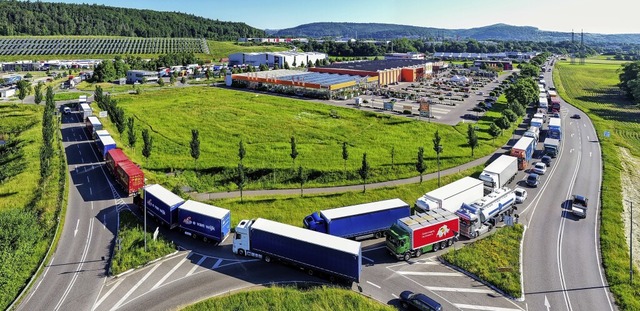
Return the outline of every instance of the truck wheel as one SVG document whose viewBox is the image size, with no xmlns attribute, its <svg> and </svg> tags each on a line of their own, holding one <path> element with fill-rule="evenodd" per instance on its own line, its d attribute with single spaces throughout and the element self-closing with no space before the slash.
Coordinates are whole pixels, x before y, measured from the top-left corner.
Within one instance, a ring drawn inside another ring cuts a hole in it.
<svg viewBox="0 0 640 311">
<path fill-rule="evenodd" d="M 448 245 L 446 246 L 452 246 L 454 243 L 453 238 L 448 240 L 447 239 L 447 243 Z"/>
<path fill-rule="evenodd" d="M 239 249 L 238 252 L 239 255 L 241 256 L 245 256 L 245 251 L 243 249 Z"/>
<path fill-rule="evenodd" d="M 434 252 L 438 251 L 440 247 L 440 243 L 434 243 L 433 246 L 433 250 Z"/>
<path fill-rule="evenodd" d="M 411 257 L 411 255 L 409 251 L 407 251 L 404 255 L 403 259 L 406 261 L 409 261 Z"/>
<path fill-rule="evenodd" d="M 475 231 L 471 233 L 471 238 L 473 239 L 477 238 L 478 234 L 477 231 Z"/>
<path fill-rule="evenodd" d="M 422 251 L 423 250 L 420 249 L 416 250 L 415 255 L 415 257 L 420 257 L 422 255 Z"/>
<path fill-rule="evenodd" d="M 313 276 L 314 275 L 314 271 L 312 269 L 308 269 L 307 272 L 309 276 Z"/>
<path fill-rule="evenodd" d="M 442 241 L 440 244 L 440 248 L 443 249 L 447 247 L 447 243 L 446 241 Z"/>
<path fill-rule="evenodd" d="M 192 233 L 191 235 L 194 240 L 197 239 L 197 235 Z"/>
<path fill-rule="evenodd" d="M 375 238 L 378 239 L 382 237 L 382 233 L 380 232 L 376 232 L 374 235 Z"/>
<path fill-rule="evenodd" d="M 264 261 L 268 263 L 272 262 L 271 261 L 271 257 L 267 255 L 264 256 Z"/>
<path fill-rule="evenodd" d="M 203 241 L 206 243 L 210 242 L 209 241 L 207 237 L 203 237 Z"/>
</svg>

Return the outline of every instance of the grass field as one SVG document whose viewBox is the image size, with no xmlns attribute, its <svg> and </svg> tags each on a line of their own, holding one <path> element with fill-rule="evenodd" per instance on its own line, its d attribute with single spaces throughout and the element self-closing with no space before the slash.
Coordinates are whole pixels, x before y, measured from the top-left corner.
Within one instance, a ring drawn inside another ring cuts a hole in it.
<svg viewBox="0 0 640 311">
<path fill-rule="evenodd" d="M 640 109 L 624 98 L 615 85 L 619 82 L 616 70 L 620 69 L 620 62 L 608 62 L 600 60 L 596 63 L 588 62 L 584 65 L 572 65 L 567 62 L 558 62 L 554 71 L 554 81 L 560 95 L 568 102 L 586 112 L 594 123 L 601 143 L 604 169 L 601 199 L 602 204 L 600 236 L 601 251 L 608 283 L 621 310 L 640 310 L 640 280 L 635 277 L 633 285 L 629 284 L 629 250 L 623 222 L 623 198 L 622 187 L 638 187 L 637 183 L 621 185 L 622 168 L 619 148 L 627 148 L 636 160 L 640 157 Z M 604 138 L 604 130 L 610 131 L 611 137 Z M 636 212 L 635 223 L 640 220 Z"/>
<path fill-rule="evenodd" d="M 211 310 L 233 310 L 237 311 L 254 310 L 268 310 L 297 311 L 301 310 L 316 311 L 324 310 L 343 311 L 370 310 L 389 311 L 397 310 L 390 306 L 384 305 L 374 300 L 365 297 L 349 290 L 322 286 L 302 290 L 291 287 L 279 287 L 275 286 L 264 289 L 260 289 L 224 295 L 208 299 L 186 307 L 180 310 L 190 311 Z"/>
<path fill-rule="evenodd" d="M 211 55 L 205 56 L 210 58 L 214 62 L 218 62 L 222 58 L 227 58 L 231 53 L 244 52 L 248 53 L 251 52 L 274 52 L 285 51 L 289 49 L 288 47 L 284 46 L 269 45 L 265 46 L 255 46 L 226 41 L 215 41 L 207 40 L 207 41 Z"/>
<path fill-rule="evenodd" d="M 217 88 L 194 87 L 165 89 L 139 95 L 117 95 L 118 105 L 124 109 L 126 116 L 135 116 L 138 139 L 135 150 L 127 148 L 126 152 L 146 169 L 152 171 L 151 178 L 154 182 L 162 182 L 170 186 L 187 185 L 198 191 L 228 190 L 237 188 L 231 181 L 238 162 L 238 142 L 243 139 L 246 151 L 244 162 L 250 180 L 246 189 L 297 187 L 292 175 L 293 163 L 291 156 L 290 136 L 296 136 L 298 156 L 295 161 L 296 166 L 302 165 L 309 175 L 308 187 L 323 185 L 356 184 L 361 182 L 357 169 L 361 166 L 362 154 L 367 151 L 371 172 L 369 182 L 416 176 L 415 163 L 418 146 L 424 146 L 428 172 L 437 171 L 432 141 L 435 131 L 439 129 L 444 150 L 440 157 L 442 169 L 471 161 L 471 151 L 466 144 L 466 123 L 453 127 L 398 117 L 331 106 L 314 102 Z M 487 133 L 489 125 L 500 113 L 490 112 L 478 126 L 479 145 L 475 151 L 475 158 L 492 153 L 509 138 L 504 136 L 494 142 Z M 148 162 L 141 156 L 142 144 L 141 131 L 142 127 L 151 129 L 154 140 L 154 148 Z M 201 156 L 197 163 L 190 156 L 191 129 L 199 129 Z M 342 142 L 347 142 L 349 154 L 345 172 L 342 150 Z M 128 136 L 114 134 L 119 146 L 124 146 Z M 178 172 L 175 177 L 166 178 L 164 172 Z M 116 132 L 110 122 L 105 124 L 112 134 Z M 393 147 L 395 151 L 393 168 L 390 154 Z M 197 165 L 198 173 L 193 172 Z"/>
<path fill-rule="evenodd" d="M 86 96 L 90 96 L 93 94 L 89 92 L 57 92 L 59 93 L 55 93 L 54 98 L 55 101 L 77 100 L 78 100 L 79 96 L 86 95 Z"/>
</svg>

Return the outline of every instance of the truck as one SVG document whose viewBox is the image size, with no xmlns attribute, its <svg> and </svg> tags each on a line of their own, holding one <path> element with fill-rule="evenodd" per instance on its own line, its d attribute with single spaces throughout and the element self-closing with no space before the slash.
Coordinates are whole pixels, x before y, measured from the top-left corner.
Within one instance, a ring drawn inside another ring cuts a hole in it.
<svg viewBox="0 0 640 311">
<path fill-rule="evenodd" d="M 93 114 L 92 109 L 89 105 L 90 104 L 83 103 L 81 104 L 80 105 L 80 110 L 83 114 L 83 120 L 84 120 Z"/>
<path fill-rule="evenodd" d="M 532 118 L 530 122 L 530 126 L 534 126 L 539 128 L 541 130 L 543 126 L 544 122 L 544 119 L 540 118 Z"/>
<path fill-rule="evenodd" d="M 544 120 L 542 121 L 546 123 L 548 121 L 547 119 L 547 115 L 543 113 L 539 113 L 541 112 L 534 114 L 532 119 L 537 119 L 535 118 L 542 119 Z"/>
<path fill-rule="evenodd" d="M 460 229 L 458 216 L 444 209 L 437 209 L 427 211 L 423 213 L 416 213 L 415 215 L 399 219 L 391 226 L 386 235 L 385 245 L 390 254 L 398 259 L 407 261 L 412 257 L 420 257 L 424 252 L 435 251 L 453 245 L 457 238 Z"/>
<path fill-rule="evenodd" d="M 96 142 L 101 158 L 101 160 L 105 160 L 108 151 L 116 148 L 116 143 L 113 138 L 109 135 L 110 136 L 99 136 Z"/>
<path fill-rule="evenodd" d="M 243 220 L 236 226 L 232 249 L 233 253 L 243 256 L 249 256 L 262 259 L 266 262 L 270 262 L 275 259 L 298 267 L 311 275 L 318 273 L 327 276 L 332 282 L 342 280 L 349 282 L 359 282 L 362 268 L 362 254 L 360 242 L 330 235 L 265 219 L 260 218 L 252 220 Z"/>
<path fill-rule="evenodd" d="M 105 160 L 107 168 L 114 177 L 116 174 L 116 168 L 119 163 L 124 161 L 129 160 L 129 159 L 120 148 L 116 148 L 108 151 Z"/>
<path fill-rule="evenodd" d="M 153 217 L 157 218 L 171 229 L 172 229 L 178 226 L 178 207 L 184 203 L 184 200 L 167 189 L 158 184 L 154 184 L 144 187 L 143 198 L 143 204 L 147 212 Z"/>
<path fill-rule="evenodd" d="M 502 155 L 485 168 L 478 178 L 484 182 L 484 193 L 487 194 L 495 190 L 503 187 L 513 181 L 518 171 L 518 159 L 512 156 L 506 155 Z"/>
<path fill-rule="evenodd" d="M 205 243 L 211 241 L 217 245 L 226 239 L 230 232 L 230 211 L 219 207 L 191 200 L 188 200 L 178 207 L 178 217 L 179 227 L 185 234 L 190 236 L 195 239 L 201 237 Z"/>
<path fill-rule="evenodd" d="M 523 136 L 535 138 L 533 139 L 538 142 L 539 138 L 540 131 L 539 127 L 534 126 L 530 126 L 527 131 L 523 134 Z"/>
<path fill-rule="evenodd" d="M 308 229 L 328 234 L 345 238 L 354 238 L 372 234 L 376 238 L 382 237 L 396 219 L 402 218 L 411 215 L 410 205 L 402 200 L 397 199 L 393 199 L 337 208 L 315 212 L 305 217 L 303 221 L 303 226 Z"/>
<path fill-rule="evenodd" d="M 101 130 L 103 129 L 102 124 L 97 117 L 93 116 L 88 116 L 85 123 L 87 131 L 89 137 L 91 137 L 95 139 L 96 135 L 96 131 Z"/>
<path fill-rule="evenodd" d="M 516 199 L 514 191 L 506 187 L 496 189 L 483 198 L 470 204 L 464 204 L 456 214 L 460 219 L 460 234 L 471 239 L 478 237 L 480 235 L 489 231 L 499 222 L 503 221 L 505 215 L 510 216 L 515 209 L 515 205 Z"/>
<path fill-rule="evenodd" d="M 551 103 L 550 108 L 552 113 L 559 113 L 561 107 L 560 100 L 558 97 L 554 97 L 552 98 L 551 99 Z"/>
<path fill-rule="evenodd" d="M 95 131 L 95 137 L 92 138 L 95 139 L 96 139 L 101 136 L 110 136 L 109 132 L 106 130 L 99 130 Z"/>
<path fill-rule="evenodd" d="M 443 209 L 447 210 L 451 213 L 455 213 L 464 202 L 471 202 L 482 197 L 484 193 L 483 181 L 470 177 L 465 177 L 461 179 L 429 192 L 417 199 L 415 209 L 419 212 L 423 212 L 436 209 Z"/>
<path fill-rule="evenodd" d="M 550 138 L 546 138 L 543 143 L 544 149 L 545 154 L 546 154 L 554 158 L 557 157 L 560 151 L 560 142 L 558 139 Z"/>
<path fill-rule="evenodd" d="M 550 118 L 549 125 L 548 123 L 547 137 L 556 139 L 561 140 L 562 134 L 562 123 L 560 118 L 554 117 Z"/>
<path fill-rule="evenodd" d="M 136 194 L 144 185 L 144 173 L 135 163 L 128 159 L 118 162 L 115 168 L 115 177 L 118 183 L 122 188 L 127 195 L 130 196 Z"/>
<path fill-rule="evenodd" d="M 518 158 L 518 168 L 521 170 L 527 169 L 528 163 L 531 159 L 535 150 L 536 143 L 534 139 L 530 137 L 522 136 L 510 150 L 510 155 L 514 157 Z"/>
</svg>

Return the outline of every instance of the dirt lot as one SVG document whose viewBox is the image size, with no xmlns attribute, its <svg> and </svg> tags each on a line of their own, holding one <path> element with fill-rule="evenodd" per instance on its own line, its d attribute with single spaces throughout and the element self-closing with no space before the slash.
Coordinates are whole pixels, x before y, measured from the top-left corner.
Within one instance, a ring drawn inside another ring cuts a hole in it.
<svg viewBox="0 0 640 311">
<path fill-rule="evenodd" d="M 634 227 L 633 248 L 636 253 L 640 251 L 640 188 L 638 185 L 638 180 L 640 180 L 640 159 L 635 157 L 625 148 L 620 148 L 621 153 L 621 162 L 623 169 L 621 173 L 621 179 L 623 195 L 622 201 L 624 208 L 623 216 L 627 246 L 629 242 L 630 212 L 630 205 L 627 201 L 631 201 L 635 204 L 633 216 L 634 222 Z M 640 267 L 640 256 L 635 255 L 634 258 L 634 262 L 637 267 Z"/>
</svg>

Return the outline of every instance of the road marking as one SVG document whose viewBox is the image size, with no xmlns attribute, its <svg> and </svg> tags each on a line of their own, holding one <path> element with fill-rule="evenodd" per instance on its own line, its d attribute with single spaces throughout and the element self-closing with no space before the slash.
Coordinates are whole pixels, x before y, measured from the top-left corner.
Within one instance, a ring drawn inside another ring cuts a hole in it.
<svg viewBox="0 0 640 311">
<path fill-rule="evenodd" d="M 62 296 L 56 305 L 53 311 L 56 311 L 60 309 L 64 301 L 70 292 L 78 277 L 81 271 L 87 256 L 93 231 L 92 228 L 93 228 L 94 218 L 91 218 L 89 222 L 89 229 L 86 240 L 83 252 L 80 261 L 80 263 L 77 268 L 73 275 L 73 277 Z"/>
<path fill-rule="evenodd" d="M 397 299 L 400 298 L 396 295 L 392 293 L 391 295 L 395 298 Z"/>
<path fill-rule="evenodd" d="M 223 259 L 219 258 L 216 262 L 212 267 L 211 269 L 215 269 L 218 268 L 223 261 Z"/>
<path fill-rule="evenodd" d="M 574 137 L 574 133 L 571 133 L 571 137 Z"/>
<path fill-rule="evenodd" d="M 121 284 L 124 279 L 125 278 L 121 278 L 120 280 L 115 283 L 111 289 L 107 292 L 105 294 L 101 299 L 97 301 L 95 305 L 93 306 L 92 311 L 96 309 L 110 294 Z"/>
<path fill-rule="evenodd" d="M 103 229 L 107 230 L 106 229 L 106 214 L 103 214 Z"/>
<path fill-rule="evenodd" d="M 587 137 L 587 140 L 591 139 L 588 137 L 590 136 L 585 136 Z"/>
<path fill-rule="evenodd" d="M 460 309 L 484 310 L 491 311 L 520 311 L 523 309 L 511 308 L 505 308 L 490 306 L 468 305 L 470 304 L 452 304 L 456 307 Z"/>
<path fill-rule="evenodd" d="M 431 276 L 463 276 L 463 274 L 455 272 L 425 272 L 405 271 L 397 271 L 396 273 L 403 275 L 410 275 Z"/>
<path fill-rule="evenodd" d="M 572 153 L 574 149 L 572 149 L 574 148 L 570 149 L 570 153 Z"/>
<path fill-rule="evenodd" d="M 547 311 L 550 311 L 550 308 L 551 306 L 546 295 L 545 296 L 544 304 L 547 309 Z"/>
<path fill-rule="evenodd" d="M 92 211 L 94 209 L 94 205 L 92 200 L 91 202 L 91 207 Z M 104 216 L 107 214 L 102 215 Z"/>
<path fill-rule="evenodd" d="M 89 177 L 87 174 L 87 183 L 90 183 Z"/>
<path fill-rule="evenodd" d="M 375 261 L 365 256 L 362 256 L 362 258 L 373 263 Z"/>
<path fill-rule="evenodd" d="M 90 186 L 89 191 L 90 189 L 90 194 L 92 197 L 92 189 Z"/>
<path fill-rule="evenodd" d="M 379 290 L 381 287 L 369 281 L 367 281 L 367 283 L 373 286 L 378 288 Z"/>
<path fill-rule="evenodd" d="M 79 221 L 79 219 L 77 219 L 77 222 L 76 227 L 74 231 L 74 237 L 75 237 L 78 231 Z"/>
<path fill-rule="evenodd" d="M 152 287 L 151 291 L 155 289 L 161 285 L 168 277 L 180 267 L 183 263 L 187 261 L 187 260 L 188 259 L 184 258 L 175 266 L 162 278 Z"/>
<path fill-rule="evenodd" d="M 110 310 L 111 311 L 118 309 L 123 302 L 141 285 L 146 281 L 146 280 L 160 265 L 161 264 L 156 264 L 155 266 L 151 268 L 149 272 L 141 279 L 115 304 Z"/>
<path fill-rule="evenodd" d="M 202 256 L 202 257 L 187 274 L 186 276 L 189 276 L 194 273 L 197 268 L 203 263 L 206 258 L 209 258 L 206 256 Z"/>
<path fill-rule="evenodd" d="M 477 293 L 490 294 L 495 293 L 494 291 L 487 289 L 464 288 L 462 288 L 442 287 L 424 286 L 425 289 L 432 291 L 456 292 L 459 293 Z"/>
<path fill-rule="evenodd" d="M 49 269 L 55 258 L 53 256 L 43 275 L 42 276 L 41 280 L 36 286 L 32 292 L 29 296 L 23 303 L 25 305 L 27 304 L 25 303 L 31 299 L 31 298 L 35 293 L 41 284 L 44 280 L 49 270 Z"/>
<path fill-rule="evenodd" d="M 589 157 L 592 157 L 592 152 L 589 152 Z"/>
<path fill-rule="evenodd" d="M 415 262 L 414 263 L 414 264 L 427 265 L 438 265 L 439 263 L 432 261 L 417 261 Z"/>
</svg>

